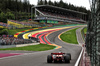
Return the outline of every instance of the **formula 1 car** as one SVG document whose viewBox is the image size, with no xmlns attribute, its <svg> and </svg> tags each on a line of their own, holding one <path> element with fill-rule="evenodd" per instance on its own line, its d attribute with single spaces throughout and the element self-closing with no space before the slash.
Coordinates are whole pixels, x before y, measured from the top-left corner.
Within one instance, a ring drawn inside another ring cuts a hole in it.
<svg viewBox="0 0 100 66">
<path fill-rule="evenodd" d="M 64 53 L 60 52 L 58 53 L 51 53 L 51 55 L 48 55 L 47 58 L 47 63 L 57 62 L 61 62 L 70 63 L 71 58 L 71 54 L 69 53 Z"/>
</svg>

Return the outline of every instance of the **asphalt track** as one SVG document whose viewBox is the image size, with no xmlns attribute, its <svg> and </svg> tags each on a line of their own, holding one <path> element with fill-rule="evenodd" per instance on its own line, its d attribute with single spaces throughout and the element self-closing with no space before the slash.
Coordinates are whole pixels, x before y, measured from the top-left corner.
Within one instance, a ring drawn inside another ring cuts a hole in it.
<svg viewBox="0 0 100 66">
<path fill-rule="evenodd" d="M 72 29 L 70 28 L 66 28 L 68 29 L 64 29 L 59 31 L 54 32 L 47 36 L 48 40 L 52 43 L 62 46 L 63 47 L 59 49 L 55 49 L 47 51 L 36 52 L 32 52 L 28 53 L 26 51 L 24 55 L 20 55 L 15 57 L 6 58 L 4 59 L 0 59 L 0 66 L 74 66 L 75 62 L 76 62 L 81 50 L 81 47 L 78 45 L 71 45 L 66 43 L 62 41 L 58 38 L 58 35 L 67 30 Z M 59 52 L 59 51 L 67 53 L 71 53 L 72 57 L 72 59 L 69 64 L 63 63 L 48 63 L 46 62 L 47 58 L 47 54 L 48 55 L 53 52 Z M 11 52 L 13 51 L 9 51 L 7 52 Z"/>
</svg>

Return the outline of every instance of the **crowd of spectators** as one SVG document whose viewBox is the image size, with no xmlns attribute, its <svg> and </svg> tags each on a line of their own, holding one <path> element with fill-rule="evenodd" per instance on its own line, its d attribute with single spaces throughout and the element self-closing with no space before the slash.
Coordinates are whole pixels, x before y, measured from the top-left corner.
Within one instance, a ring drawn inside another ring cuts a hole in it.
<svg viewBox="0 0 100 66">
<path fill-rule="evenodd" d="M 7 23 L 0 22 L 0 26 L 7 27 Z"/>
<path fill-rule="evenodd" d="M 34 22 L 22 22 L 15 20 L 8 20 L 10 21 L 17 24 L 13 25 L 15 24 L 9 24 L 1 22 L 0 21 L 0 26 L 5 27 L 9 29 L 14 29 L 25 28 L 38 27 L 42 27 L 47 25 L 39 24 L 34 24 Z"/>
<path fill-rule="evenodd" d="M 8 20 L 17 24 L 19 24 L 23 26 L 23 28 L 26 27 L 42 27 L 47 25 L 39 24 L 33 24 L 36 22 L 22 22 L 15 20 Z M 18 28 L 18 27 L 17 26 L 17 28 Z"/>
<path fill-rule="evenodd" d="M 27 25 L 29 26 L 33 23 L 27 22 L 22 22 L 15 20 L 9 20 L 12 22 L 17 23 L 23 25 Z"/>
<path fill-rule="evenodd" d="M 1 22 L 0 21 L 0 26 L 5 27 L 9 29 L 21 29 L 26 28 L 39 27 L 45 27 L 49 25 L 45 24 L 41 24 L 43 23 L 34 24 L 38 22 L 22 22 L 15 20 L 10 20 L 8 21 L 12 22 L 16 24 L 10 24 L 9 22 L 9 24 Z"/>
<path fill-rule="evenodd" d="M 13 37 L 13 35 L 0 35 L 0 45 L 11 45 L 24 44 L 34 43 L 36 41 L 32 41 L 31 39 L 21 39 Z"/>
</svg>

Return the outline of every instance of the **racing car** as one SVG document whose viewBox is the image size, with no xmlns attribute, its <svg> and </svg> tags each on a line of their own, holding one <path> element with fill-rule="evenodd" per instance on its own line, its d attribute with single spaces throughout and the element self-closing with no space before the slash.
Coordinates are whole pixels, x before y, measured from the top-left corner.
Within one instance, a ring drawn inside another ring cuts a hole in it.
<svg viewBox="0 0 100 66">
<path fill-rule="evenodd" d="M 57 62 L 61 62 L 70 63 L 71 58 L 71 54 L 69 53 L 64 53 L 60 52 L 58 53 L 51 53 L 51 55 L 48 55 L 47 58 L 47 63 Z"/>
</svg>

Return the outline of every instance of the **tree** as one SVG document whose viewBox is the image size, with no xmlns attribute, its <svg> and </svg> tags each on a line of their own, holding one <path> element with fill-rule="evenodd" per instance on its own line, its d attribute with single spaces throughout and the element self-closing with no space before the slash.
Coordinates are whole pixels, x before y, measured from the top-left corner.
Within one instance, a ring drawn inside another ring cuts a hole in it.
<svg viewBox="0 0 100 66">
<path fill-rule="evenodd" d="M 2 9 L 0 9 L 0 14 L 2 11 Z"/>
<path fill-rule="evenodd" d="M 7 12 L 6 15 L 7 19 L 15 19 L 15 15 L 13 13 L 9 12 Z"/>
<path fill-rule="evenodd" d="M 5 14 L 6 13 L 2 12 L 0 14 L 0 22 L 2 22 L 7 23 L 7 19 Z"/>
<path fill-rule="evenodd" d="M 29 16 L 28 12 L 29 13 L 31 13 L 31 7 L 34 6 L 30 4 L 29 0 L 22 0 L 24 1 L 20 0 L 0 0 L 0 13 L 1 17 L 0 15 L 0 21 L 5 22 L 7 18 L 9 18 L 11 17 L 7 17 L 9 16 L 7 15 L 12 16 L 11 19 L 13 19 L 15 15 L 16 19 L 19 19 L 20 17 L 20 19 L 24 17 L 25 16 Z M 53 2 L 50 0 L 49 1 L 45 0 L 38 0 L 38 5 L 43 5 L 43 1 L 44 2 L 46 6 L 47 4 L 55 6 L 60 7 L 67 9 L 71 9 L 76 11 L 88 13 L 89 12 L 85 9 L 87 8 L 82 7 L 78 7 L 73 5 L 73 4 L 64 3 L 63 0 L 58 1 L 60 2 L 55 1 Z M 23 13 L 24 11 L 24 14 L 21 14 Z M 5 14 L 4 15 L 4 16 L 1 15 Z M 19 13 L 20 11 L 21 13 Z M 10 12 L 10 15 L 9 14 Z"/>
<path fill-rule="evenodd" d="M 69 7 L 67 3 L 63 3 L 63 8 L 68 9 L 68 7 Z"/>
<path fill-rule="evenodd" d="M 45 0 L 45 5 L 47 5 L 47 0 Z"/>
<path fill-rule="evenodd" d="M 41 4 L 40 3 L 40 0 L 38 0 L 37 5 Z"/>
<path fill-rule="evenodd" d="M 52 1 L 50 0 L 49 0 L 48 4 L 50 5 L 54 5 Z"/>
<path fill-rule="evenodd" d="M 22 13 L 23 9 L 23 5 L 21 0 L 20 0 L 18 4 L 19 4 L 18 8 L 19 6 L 19 11 L 21 11 Z"/>
<path fill-rule="evenodd" d="M 38 5 L 43 5 L 43 1 L 42 0 L 38 0 Z"/>
<path fill-rule="evenodd" d="M 61 0 L 60 0 L 59 5 L 59 7 L 63 7 L 64 2 Z"/>
<path fill-rule="evenodd" d="M 54 6 L 58 6 L 58 4 L 55 0 L 54 2 Z"/>
</svg>

